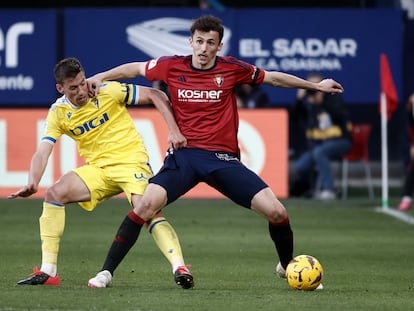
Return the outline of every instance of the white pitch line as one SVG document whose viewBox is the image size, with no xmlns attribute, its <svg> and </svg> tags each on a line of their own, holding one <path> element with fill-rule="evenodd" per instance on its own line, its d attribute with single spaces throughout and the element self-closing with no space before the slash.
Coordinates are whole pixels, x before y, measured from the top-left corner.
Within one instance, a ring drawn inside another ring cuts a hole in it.
<svg viewBox="0 0 414 311">
<path fill-rule="evenodd" d="M 375 209 L 378 213 L 379 212 L 389 215 L 398 219 L 409 224 L 414 225 L 414 217 L 406 213 L 390 208 L 378 207 Z"/>
</svg>

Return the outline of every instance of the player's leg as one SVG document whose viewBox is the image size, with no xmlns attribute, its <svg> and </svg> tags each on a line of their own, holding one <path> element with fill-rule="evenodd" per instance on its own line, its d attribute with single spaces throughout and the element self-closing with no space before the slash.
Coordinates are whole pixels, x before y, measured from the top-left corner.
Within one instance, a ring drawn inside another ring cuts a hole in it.
<svg viewBox="0 0 414 311">
<path fill-rule="evenodd" d="M 129 212 L 119 227 L 105 260 L 101 270 L 95 277 L 89 280 L 88 286 L 98 288 L 108 287 L 111 283 L 114 272 L 137 240 L 143 226 L 149 224 L 149 230 L 160 250 L 173 266 L 174 276 L 177 284 L 186 289 L 194 286 L 192 275 L 185 266 L 179 241 L 177 236 L 172 226 L 168 223 L 159 210 L 164 206 L 167 200 L 165 189 L 156 184 L 149 184 L 144 195 L 146 201 L 145 208 L 155 212 L 140 212 L 143 207 L 141 196 L 133 196 L 134 209 Z M 141 213 L 148 216 L 141 217 L 136 215 Z"/>
<path fill-rule="evenodd" d="M 174 278 L 177 284 L 186 289 L 194 286 L 192 275 L 185 263 L 180 244 L 179 239 L 174 229 L 168 221 L 163 217 L 162 213 L 158 213 L 150 222 L 148 225 L 148 229 L 159 249 L 170 263 L 172 267 Z"/>
<path fill-rule="evenodd" d="M 65 225 L 65 203 L 74 202 L 82 200 L 87 200 L 89 197 L 89 190 L 79 176 L 73 172 L 69 172 L 63 176 L 52 186 L 46 190 L 43 206 L 43 210 L 39 219 L 42 254 L 42 262 L 40 270 L 35 267 L 32 276 L 26 279 L 20 281 L 16 284 L 23 285 L 38 285 L 42 284 L 49 285 L 59 285 L 60 281 L 57 272 L 57 264 L 60 240 L 63 234 Z"/>
<path fill-rule="evenodd" d="M 269 233 L 271 238 L 275 245 L 281 263 L 284 269 L 293 257 L 293 233 L 290 224 L 287 211 L 283 205 L 276 197 L 269 187 L 263 181 L 259 176 L 241 164 L 228 168 L 215 171 L 211 176 L 212 181 L 210 184 L 236 203 L 247 208 L 251 209 L 268 220 Z"/>
<path fill-rule="evenodd" d="M 142 227 L 145 223 L 131 210 L 124 219 L 119 227 L 108 252 L 101 270 L 93 278 L 89 279 L 88 284 L 89 287 L 98 288 L 104 288 L 112 285 L 112 278 L 116 269 L 129 251 L 136 242 L 139 236 Z"/>
<path fill-rule="evenodd" d="M 174 272 L 179 266 L 185 266 L 181 248 L 178 237 L 175 231 L 169 222 L 163 217 L 162 213 L 158 213 L 148 224 L 148 230 L 160 250 L 171 264 Z"/>
<path fill-rule="evenodd" d="M 185 266 L 181 251 L 179 241 L 173 228 L 165 221 L 159 221 L 162 214 L 160 212 L 163 207 L 170 202 L 178 198 L 182 193 L 177 189 L 185 189 L 185 186 L 181 187 L 179 185 L 189 184 L 184 181 L 180 182 L 182 179 L 180 172 L 175 165 L 171 166 L 171 158 L 167 158 L 160 173 L 153 177 L 150 183 L 145 190 L 143 197 L 133 196 L 133 210 L 128 213 L 118 230 L 108 253 L 101 271 L 95 278 L 90 279 L 88 285 L 92 287 L 107 287 L 99 281 L 99 274 L 103 271 L 107 271 L 112 276 L 115 270 L 138 238 L 143 225 L 149 224 L 150 231 L 160 249 L 170 262 L 175 272 L 176 283 L 184 288 L 189 288 L 193 287 L 193 282 L 191 274 Z M 175 250 L 173 253 L 170 252 L 171 248 Z M 169 200 L 167 202 L 167 190 Z M 177 273 L 180 274 L 177 281 Z M 183 279 L 182 274 L 187 277 Z M 191 186 L 195 185 L 192 181 Z M 191 170 L 183 170 L 188 172 Z"/>
<path fill-rule="evenodd" d="M 144 222 L 131 210 L 126 216 L 120 225 L 110 247 L 101 270 L 96 275 L 88 281 L 88 286 L 96 288 L 104 288 L 112 285 L 112 278 L 116 269 L 126 255 L 138 239 L 142 226 Z M 142 163 L 130 166 L 120 165 L 116 169 L 112 168 L 106 175 L 115 186 L 120 188 L 126 195 L 130 204 L 134 208 L 138 206 L 148 184 L 148 180 L 152 175 L 152 171 L 148 164 Z"/>
<path fill-rule="evenodd" d="M 276 197 L 270 188 L 268 187 L 258 192 L 253 198 L 252 201 L 251 209 L 255 211 L 269 221 L 268 227 L 270 236 L 275 245 L 280 260 L 281 266 L 285 269 L 290 261 L 293 257 L 293 232 L 291 228 L 287 211 L 283 205 Z"/>
<path fill-rule="evenodd" d="M 144 210 L 145 213 L 139 215 L 145 219 L 152 218 L 149 227 L 149 231 L 152 235 L 158 246 L 171 265 L 176 284 L 185 289 L 194 287 L 193 277 L 184 261 L 178 237 L 171 225 L 162 219 L 159 207 L 167 205 L 175 200 L 195 186 L 198 182 L 198 178 L 193 169 L 189 164 L 189 158 L 191 158 L 191 150 L 185 149 L 181 149 L 175 151 L 167 157 L 163 168 L 161 172 L 152 178 L 150 186 L 146 191 L 151 192 L 155 192 L 154 195 L 143 198 L 143 205 L 147 206 Z M 147 201 L 148 197 L 152 197 L 152 201 Z M 163 193 L 160 196 L 156 193 Z"/>
</svg>

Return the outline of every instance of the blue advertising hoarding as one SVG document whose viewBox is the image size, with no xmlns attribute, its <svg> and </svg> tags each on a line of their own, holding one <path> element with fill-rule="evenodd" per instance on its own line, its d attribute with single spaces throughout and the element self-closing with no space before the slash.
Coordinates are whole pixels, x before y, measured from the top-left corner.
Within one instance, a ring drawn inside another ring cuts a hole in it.
<svg viewBox="0 0 414 311">
<path fill-rule="evenodd" d="M 402 78 L 402 42 L 403 28 L 401 11 L 395 10 L 340 9 L 308 9 L 296 10 L 240 11 L 236 28 L 239 35 L 237 39 L 239 57 L 247 61 L 267 70 L 278 70 L 304 77 L 313 72 L 321 72 L 325 77 L 329 77 L 341 82 L 345 89 L 344 98 L 348 103 L 378 103 L 380 88 L 379 72 L 380 66 L 380 53 L 386 53 L 389 58 L 399 95 L 401 94 Z M 268 92 L 272 93 L 274 101 L 293 101 L 296 90 L 272 91 L 269 86 Z M 248 23 L 244 21 L 253 21 Z"/>
<path fill-rule="evenodd" d="M 202 14 L 214 14 L 223 20 L 225 28 L 223 55 L 232 55 L 267 70 L 279 70 L 305 78 L 311 72 L 318 71 L 341 82 L 345 88 L 344 99 L 351 104 L 377 103 L 379 95 L 379 61 L 381 52 L 387 54 L 397 89 L 401 99 L 402 75 L 402 53 L 403 19 L 401 10 L 380 9 L 229 9 L 222 13 L 197 9 L 171 8 L 156 9 L 128 8 L 66 8 L 63 14 L 53 9 L 24 9 L 20 10 L 10 9 L 0 11 L 0 106 L 49 106 L 56 96 L 52 69 L 58 58 L 69 56 L 78 57 L 84 65 L 88 75 L 101 71 L 125 62 L 147 60 L 161 55 L 190 54 L 191 50 L 188 41 L 191 21 Z M 277 106 L 292 103 L 296 90 L 265 87 L 273 104 Z M 148 85 L 144 78 L 135 81 Z"/>
<path fill-rule="evenodd" d="M 191 50 L 188 42 L 190 25 L 193 19 L 203 14 L 212 13 L 222 19 L 225 27 L 224 48 L 221 54 L 234 56 L 267 70 L 278 70 L 298 75 L 304 78 L 311 72 L 319 71 L 327 77 L 333 78 L 341 82 L 345 89 L 344 98 L 349 103 L 377 103 L 379 96 L 379 61 L 381 53 L 386 53 L 390 62 L 398 93 L 401 94 L 402 32 L 402 18 L 400 10 L 328 9 L 269 9 L 227 10 L 223 14 L 195 9 L 137 9 L 133 8 L 115 9 L 65 9 L 65 56 L 78 56 L 85 65 L 89 75 L 128 61 L 143 61 L 163 55 L 182 54 L 190 54 Z M 294 98 L 295 90 L 265 87 L 275 105 L 290 103 Z M 147 83 L 142 79 L 138 79 L 138 83 Z"/>
<path fill-rule="evenodd" d="M 0 105 L 14 107 L 22 105 L 27 106 L 43 105 L 52 103 L 56 96 L 55 82 L 53 76 L 53 67 L 56 62 L 57 54 L 56 31 L 57 27 L 56 20 L 56 10 L 11 10 L 0 10 Z"/>
</svg>

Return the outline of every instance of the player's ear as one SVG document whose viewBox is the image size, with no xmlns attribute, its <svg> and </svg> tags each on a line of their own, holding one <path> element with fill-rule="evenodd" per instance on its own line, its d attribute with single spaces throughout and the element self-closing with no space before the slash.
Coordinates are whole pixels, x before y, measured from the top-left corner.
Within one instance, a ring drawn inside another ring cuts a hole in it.
<svg viewBox="0 0 414 311">
<path fill-rule="evenodd" d="M 62 85 L 58 83 L 57 82 L 56 87 L 57 91 L 62 94 L 64 94 L 64 90 Z"/>
<path fill-rule="evenodd" d="M 218 45 L 218 51 L 222 51 L 221 50 L 223 46 L 223 42 L 219 42 L 221 43 Z"/>
</svg>

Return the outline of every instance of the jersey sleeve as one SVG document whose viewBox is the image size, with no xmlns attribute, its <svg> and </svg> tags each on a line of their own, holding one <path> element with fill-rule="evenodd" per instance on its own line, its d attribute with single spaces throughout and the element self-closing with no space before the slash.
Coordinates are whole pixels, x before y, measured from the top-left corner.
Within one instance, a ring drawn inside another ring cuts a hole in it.
<svg viewBox="0 0 414 311">
<path fill-rule="evenodd" d="M 153 81 L 158 80 L 167 81 L 167 75 L 169 71 L 168 66 L 169 66 L 169 62 L 167 61 L 172 57 L 168 57 L 164 56 L 165 57 L 160 57 L 156 59 L 153 59 L 147 62 L 146 67 L 146 74 L 145 76 L 148 81 Z"/>
<path fill-rule="evenodd" d="M 59 116 L 59 110 L 56 105 L 52 105 L 48 113 L 44 127 L 44 133 L 43 131 L 42 141 L 45 141 L 49 142 L 53 144 L 58 140 L 63 133 L 60 126 L 59 120 L 60 120 L 64 119 Z"/>
<path fill-rule="evenodd" d="M 242 84 L 247 84 L 258 85 L 264 82 L 264 70 L 261 69 L 256 66 L 235 58 L 233 57 L 227 57 L 227 61 L 229 62 L 233 62 L 236 66 L 235 66 L 238 76 L 239 74 L 240 79 L 239 83 Z"/>
<path fill-rule="evenodd" d="M 125 105 L 137 105 L 139 100 L 139 86 L 134 84 L 122 83 L 114 81 L 109 82 L 105 82 L 101 87 L 100 91 L 107 94 L 112 98 L 113 98 L 115 102 Z"/>
</svg>

